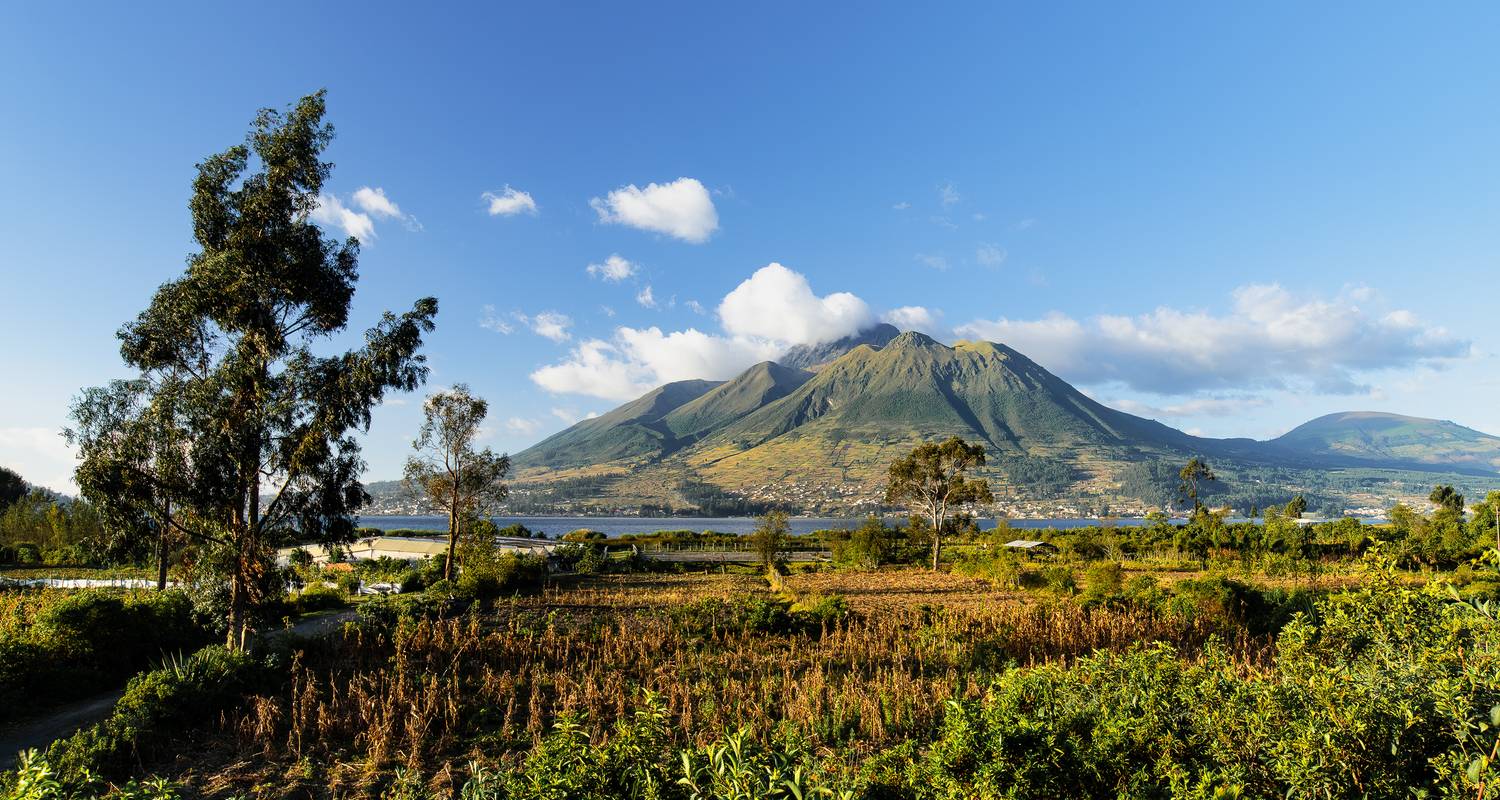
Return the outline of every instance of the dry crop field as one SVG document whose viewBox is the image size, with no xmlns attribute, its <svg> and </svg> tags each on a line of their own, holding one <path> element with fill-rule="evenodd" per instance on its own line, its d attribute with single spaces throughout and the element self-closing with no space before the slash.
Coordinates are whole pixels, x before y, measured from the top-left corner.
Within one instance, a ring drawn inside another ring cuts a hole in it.
<svg viewBox="0 0 1500 800">
<path fill-rule="evenodd" d="M 778 597 L 763 578 L 746 575 L 612 575 L 576 578 L 451 619 L 408 618 L 385 624 L 350 625 L 340 638 L 299 654 L 286 689 L 257 697 L 204 730 L 199 746 L 156 768 L 207 794 L 254 785 L 256 797 L 373 796 L 396 768 L 433 775 L 434 790 L 451 789 L 463 780 L 454 771 L 474 762 L 502 767 L 534 746 L 562 717 L 575 718 L 597 741 L 649 691 L 664 702 L 674 739 L 685 745 L 703 744 L 726 731 L 747 728 L 760 738 L 795 728 L 812 748 L 835 750 L 851 759 L 930 733 L 949 700 L 978 697 L 994 677 L 1013 666 L 1070 660 L 1098 649 L 1119 650 L 1141 641 L 1168 641 L 1189 657 L 1213 635 L 1221 636 L 1248 670 L 1261 660 L 1269 642 L 1224 619 L 1170 617 L 1139 610 L 1092 609 L 991 590 L 983 581 L 914 569 L 865 573 L 817 573 L 789 577 Z"/>
</svg>

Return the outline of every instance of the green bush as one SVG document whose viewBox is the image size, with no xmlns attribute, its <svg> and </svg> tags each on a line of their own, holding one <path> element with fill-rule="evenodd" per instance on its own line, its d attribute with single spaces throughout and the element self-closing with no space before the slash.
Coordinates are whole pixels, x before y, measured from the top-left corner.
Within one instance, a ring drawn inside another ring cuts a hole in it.
<svg viewBox="0 0 1500 800">
<path fill-rule="evenodd" d="M 1317 625 L 1304 615 L 1291 620 L 1279 637 L 1276 670 L 1245 672 L 1221 648 L 1211 647 L 1197 660 L 1185 659 L 1166 644 L 1140 645 L 1123 654 L 1100 653 L 1068 666 L 1050 665 L 1004 673 L 981 700 L 952 703 L 935 742 L 926 754 L 909 758 L 906 789 L 924 798 L 1176 797 L 1403 797 L 1475 795 L 1475 787 L 1494 780 L 1495 766 L 1487 757 L 1496 745 L 1495 721 L 1500 721 L 1500 629 L 1484 610 L 1449 602 L 1431 592 L 1412 592 L 1385 584 L 1320 602 Z M 1221 601 L 1234 592 L 1202 586 L 1179 597 Z"/>
<path fill-rule="evenodd" d="M 22 542 L 15 545 L 15 563 L 23 565 L 34 565 L 42 563 L 42 553 L 40 547 L 34 543 L 26 542 Z"/>
<path fill-rule="evenodd" d="M 844 620 L 852 613 L 846 600 L 841 595 L 814 595 L 800 599 L 788 609 L 793 621 L 804 630 L 815 631 L 830 627 Z"/>
<path fill-rule="evenodd" d="M 544 556 L 504 553 L 491 560 L 469 563 L 461 570 L 457 582 L 459 591 L 477 599 L 491 599 L 500 595 L 537 587 L 547 573 L 547 562 Z"/>
<path fill-rule="evenodd" d="M 212 636 L 197 624 L 191 602 L 181 591 L 126 593 L 97 589 L 70 593 L 40 611 L 29 626 L 16 627 L 0 637 L 0 707 L 17 714 L 82 697 L 118 685 L 127 676 L 169 653 L 199 647 Z"/>
<path fill-rule="evenodd" d="M 347 594 L 340 588 L 330 587 L 320 583 L 315 583 L 304 587 L 296 596 L 293 601 L 292 606 L 295 613 L 302 614 L 329 609 L 342 608 L 348 605 Z"/>
<path fill-rule="evenodd" d="M 51 744 L 46 757 L 64 783 L 81 781 L 94 774 L 112 777 L 127 775 L 134 763 L 164 755 L 173 739 L 255 693 L 274 685 L 276 670 L 241 652 L 232 652 L 220 646 L 209 646 L 162 668 L 133 677 L 108 719 Z"/>
</svg>

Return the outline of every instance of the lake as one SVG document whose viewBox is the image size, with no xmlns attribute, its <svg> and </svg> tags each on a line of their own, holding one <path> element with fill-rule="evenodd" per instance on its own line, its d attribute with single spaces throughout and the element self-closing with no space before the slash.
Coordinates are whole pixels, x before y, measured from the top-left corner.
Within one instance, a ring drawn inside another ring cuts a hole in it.
<svg viewBox="0 0 1500 800">
<path fill-rule="evenodd" d="M 740 534 L 752 532 L 758 523 L 754 517 L 630 517 L 552 516 L 516 517 L 491 517 L 499 528 L 518 523 L 533 531 L 544 532 L 554 538 L 581 528 L 601 531 L 611 538 L 629 534 L 646 534 L 664 530 L 711 531 Z M 371 515 L 359 517 L 359 526 L 384 530 L 414 530 L 447 531 L 447 517 L 439 515 Z M 863 518 L 793 517 L 788 521 L 793 534 L 805 534 L 816 530 L 858 527 Z M 1011 529 L 1067 529 L 1100 524 L 1096 519 L 1063 519 L 1009 520 Z M 1119 519 L 1116 524 L 1122 527 L 1150 524 L 1144 519 Z M 995 519 L 983 519 L 978 522 L 980 528 L 986 530 L 995 528 Z M 897 518 L 888 518 L 888 523 Z"/>
</svg>

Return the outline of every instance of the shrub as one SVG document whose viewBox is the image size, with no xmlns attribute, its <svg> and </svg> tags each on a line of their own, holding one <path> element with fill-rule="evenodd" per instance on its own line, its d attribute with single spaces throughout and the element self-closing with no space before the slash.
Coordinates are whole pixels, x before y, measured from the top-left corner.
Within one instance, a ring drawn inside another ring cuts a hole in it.
<svg viewBox="0 0 1500 800">
<path fill-rule="evenodd" d="M 342 592 L 345 597 L 357 595 L 360 589 L 362 581 L 359 576 L 352 572 L 341 572 L 336 576 L 335 581 L 338 591 Z"/>
<path fill-rule="evenodd" d="M 33 565 L 42 563 L 42 553 L 40 547 L 34 543 L 26 542 L 15 544 L 15 563 L 23 565 Z"/>
<path fill-rule="evenodd" d="M 1209 647 L 1198 660 L 1187 660 L 1166 644 L 1141 644 L 1124 653 L 1097 653 L 1068 666 L 1056 664 L 1002 673 L 981 700 L 951 703 L 933 747 L 911 763 L 909 787 L 925 798 L 1158 797 L 1350 797 L 1477 796 L 1476 788 L 1493 783 L 1497 765 L 1487 756 L 1498 745 L 1493 725 L 1500 717 L 1500 630 L 1484 610 L 1444 601 L 1438 594 L 1378 586 L 1328 599 L 1318 605 L 1319 625 L 1302 616 L 1291 621 L 1279 636 L 1276 669 L 1246 672 L 1219 647 Z M 1199 595 L 1218 599 L 1232 588 L 1221 584 Z"/>
<path fill-rule="evenodd" d="M 823 595 L 819 594 L 802 598 L 791 605 L 788 611 L 795 622 L 805 630 L 816 631 L 830 627 L 850 616 L 851 610 L 846 600 L 840 595 Z"/>
<path fill-rule="evenodd" d="M 322 583 L 314 583 L 303 588 L 293 600 L 293 610 L 298 614 L 304 614 L 317 611 L 344 607 L 348 605 L 345 592 L 341 588 L 330 587 Z"/>
<path fill-rule="evenodd" d="M 1041 579 L 1046 588 L 1059 595 L 1071 595 L 1077 592 L 1077 586 L 1071 568 L 1061 565 L 1050 565 L 1041 570 Z"/>
<path fill-rule="evenodd" d="M 276 671 L 242 652 L 231 652 L 221 646 L 210 646 L 154 671 L 133 677 L 108 719 L 51 744 L 46 756 L 64 782 L 76 782 L 94 773 L 110 777 L 125 775 L 138 758 L 148 759 L 160 756 L 176 736 L 272 684 Z"/>
<path fill-rule="evenodd" d="M 210 633 L 198 625 L 189 599 L 180 591 L 125 594 L 103 590 L 86 590 L 57 595 L 57 600 L 39 609 L 30 623 L 0 635 L 0 706 L 11 712 L 20 712 L 82 697 L 109 687 L 166 653 L 199 646 L 210 638 Z"/>
</svg>

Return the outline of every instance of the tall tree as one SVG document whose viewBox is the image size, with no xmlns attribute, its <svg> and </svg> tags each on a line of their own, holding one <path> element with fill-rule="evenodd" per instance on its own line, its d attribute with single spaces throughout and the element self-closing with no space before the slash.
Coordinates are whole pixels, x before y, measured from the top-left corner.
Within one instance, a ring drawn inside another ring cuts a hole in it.
<svg viewBox="0 0 1500 800">
<path fill-rule="evenodd" d="M 487 401 L 472 395 L 465 384 L 457 384 L 449 391 L 437 393 L 428 398 L 424 406 L 425 420 L 412 447 L 418 452 L 406 462 L 405 479 L 408 486 L 425 494 L 431 502 L 445 510 L 448 516 L 448 544 L 445 579 L 452 581 L 457 545 L 465 520 L 484 515 L 507 496 L 507 488 L 502 482 L 510 467 L 509 456 L 495 454 L 488 448 L 476 451 L 473 445 L 488 411 Z"/>
<path fill-rule="evenodd" d="M 1200 484 L 1206 482 L 1212 482 L 1218 479 L 1207 462 L 1197 457 L 1193 457 L 1179 472 L 1179 497 L 1191 501 L 1195 514 L 1202 506 L 1199 497 Z"/>
<path fill-rule="evenodd" d="M 1307 509 L 1308 505 L 1304 496 L 1299 493 L 1292 498 L 1285 506 L 1284 512 L 1287 517 L 1293 519 L 1301 519 Z"/>
<path fill-rule="evenodd" d="M 324 236 L 310 218 L 333 165 L 320 159 L 334 132 L 324 121 L 325 95 L 319 91 L 284 112 L 269 109 L 259 112 L 245 141 L 199 163 L 189 206 L 198 250 L 190 255 L 184 275 L 159 287 L 148 308 L 119 332 L 123 361 L 140 371 L 140 407 L 172 410 L 173 427 L 181 432 L 183 476 L 172 489 L 174 508 L 166 525 L 223 550 L 228 591 L 226 641 L 230 647 L 243 647 L 273 548 L 296 539 L 335 543 L 353 538 L 353 513 L 369 498 L 357 478 L 364 466 L 351 431 L 368 429 L 371 412 L 389 390 L 412 391 L 426 379 L 425 359 L 417 352 L 437 313 L 437 300 L 425 297 L 400 317 L 388 312 L 364 336 L 364 347 L 328 357 L 315 354 L 312 345 L 345 330 L 357 278 L 358 241 L 353 236 L 341 242 Z"/>
<path fill-rule="evenodd" d="M 965 478 L 969 469 L 986 465 L 983 445 L 967 443 L 959 437 L 955 436 L 941 443 L 929 442 L 918 446 L 908 455 L 891 463 L 885 501 L 890 504 L 904 506 L 927 517 L 932 525 L 933 544 L 932 567 L 935 572 L 939 567 L 942 535 L 949 512 L 965 503 L 990 502 L 994 499 L 986 480 Z"/>
</svg>

